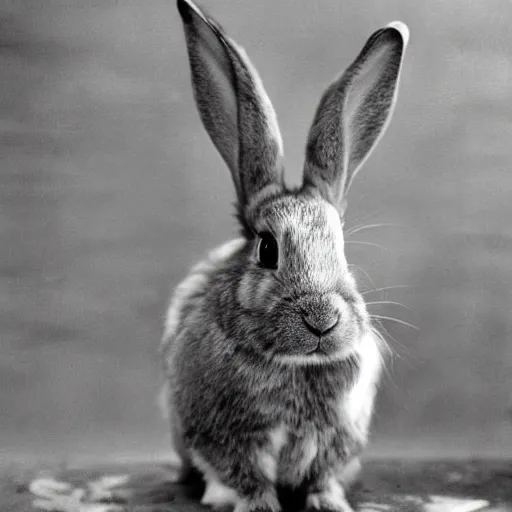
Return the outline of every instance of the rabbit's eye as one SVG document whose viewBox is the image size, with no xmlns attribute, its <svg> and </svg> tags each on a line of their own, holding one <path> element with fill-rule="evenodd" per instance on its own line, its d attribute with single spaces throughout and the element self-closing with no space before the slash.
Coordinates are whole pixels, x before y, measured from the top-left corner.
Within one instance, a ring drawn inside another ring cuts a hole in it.
<svg viewBox="0 0 512 512">
<path fill-rule="evenodd" d="M 260 241 L 258 247 L 258 257 L 260 265 L 263 267 L 271 269 L 277 269 L 278 259 L 278 245 L 276 240 L 272 234 L 268 232 L 260 233 Z"/>
</svg>

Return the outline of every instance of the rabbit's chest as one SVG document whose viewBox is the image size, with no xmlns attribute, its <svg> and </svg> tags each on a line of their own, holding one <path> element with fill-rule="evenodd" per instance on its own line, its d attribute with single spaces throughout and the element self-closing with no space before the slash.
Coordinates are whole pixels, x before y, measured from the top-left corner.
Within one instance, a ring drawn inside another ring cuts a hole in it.
<svg viewBox="0 0 512 512">
<path fill-rule="evenodd" d="M 294 391 L 280 402 L 282 408 L 279 423 L 268 432 L 268 446 L 261 453 L 260 464 L 279 484 L 295 486 L 300 485 L 308 474 L 321 467 L 343 467 L 366 443 L 368 426 L 372 414 L 376 380 L 374 367 L 370 373 L 363 364 L 357 377 L 351 384 L 338 387 L 331 382 L 323 382 L 321 378 L 316 378 L 312 387 L 305 379 L 302 383 L 295 381 Z"/>
<path fill-rule="evenodd" d="M 298 486 L 304 479 L 313 464 L 324 458 L 324 448 L 334 441 L 334 431 L 329 435 L 317 429 L 310 429 L 306 432 L 297 433 L 292 431 L 288 431 L 287 441 L 279 455 L 279 461 L 278 480 L 281 484 L 294 486 Z"/>
<path fill-rule="evenodd" d="M 346 429 L 340 416 L 337 412 L 333 411 L 333 421 L 326 423 L 323 417 L 321 422 L 311 421 L 311 418 L 302 421 L 299 428 L 296 422 L 290 423 L 283 422 L 269 432 L 268 438 L 269 442 L 267 447 L 260 452 L 259 460 L 260 466 L 270 479 L 282 485 L 299 486 L 314 465 L 323 466 L 330 460 L 341 461 L 347 457 L 349 445 L 353 444 L 349 439 L 348 429 Z M 337 409 L 343 410 L 341 401 Z"/>
<path fill-rule="evenodd" d="M 268 432 L 268 444 L 259 452 L 258 459 L 260 467 L 269 479 L 283 485 L 289 485 L 295 487 L 301 484 L 314 465 L 324 466 L 328 459 L 339 460 L 344 458 L 344 454 L 347 450 L 347 437 L 342 416 L 344 397 L 340 397 L 337 401 L 321 404 L 317 400 L 316 407 L 306 407 L 303 401 L 299 407 L 291 407 L 281 418 L 280 423 Z"/>
</svg>

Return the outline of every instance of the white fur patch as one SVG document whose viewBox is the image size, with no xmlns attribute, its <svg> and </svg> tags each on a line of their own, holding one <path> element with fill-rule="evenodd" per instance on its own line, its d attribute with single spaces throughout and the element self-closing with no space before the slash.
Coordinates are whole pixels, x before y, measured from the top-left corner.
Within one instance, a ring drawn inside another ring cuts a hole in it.
<svg viewBox="0 0 512 512">
<path fill-rule="evenodd" d="M 322 492 L 309 494 L 307 498 L 307 509 L 325 510 L 326 506 L 330 509 L 348 512 L 352 510 L 346 500 L 344 491 L 340 484 L 333 478 L 331 478 L 326 489 Z"/>
<path fill-rule="evenodd" d="M 330 234 L 334 239 L 336 250 L 337 257 L 342 259 L 345 263 L 346 267 L 346 262 L 344 250 L 344 242 L 342 221 L 341 221 L 339 212 L 337 211 L 335 207 L 325 202 L 324 208 L 326 213 L 326 223 Z"/>
<path fill-rule="evenodd" d="M 286 462 L 285 471 L 279 475 L 279 482 L 283 484 L 294 486 L 299 486 L 303 481 L 309 470 L 313 461 L 318 453 L 318 445 L 317 432 L 311 432 L 304 437 L 294 438 L 293 442 L 290 446 L 292 452 L 286 454 Z"/>
<path fill-rule="evenodd" d="M 222 483 L 216 470 L 200 455 L 196 452 L 192 452 L 191 456 L 193 463 L 198 470 L 202 472 L 206 483 L 206 489 L 201 501 L 202 504 L 209 505 L 218 508 L 225 506 L 233 506 L 236 508 L 241 499 L 237 492 L 233 489 L 227 486 Z"/>
<path fill-rule="evenodd" d="M 279 354 L 274 356 L 275 361 L 283 364 L 304 365 L 316 365 L 325 364 L 329 362 L 336 361 L 345 357 L 345 354 L 341 354 L 327 355 L 314 353 L 309 355 L 301 354 Z"/>
<path fill-rule="evenodd" d="M 280 363 L 287 364 L 313 365 L 320 364 L 325 364 L 329 359 L 328 357 L 320 354 L 313 354 L 309 355 L 299 354 L 279 354 L 275 356 L 275 360 Z"/>
<path fill-rule="evenodd" d="M 261 305 L 264 304 L 268 304 L 271 297 L 269 297 L 269 292 L 275 282 L 268 275 L 266 277 L 260 280 L 257 287 L 255 295 L 256 302 Z"/>
<path fill-rule="evenodd" d="M 200 290 L 206 284 L 208 275 L 213 271 L 224 261 L 230 257 L 243 246 L 245 240 L 241 238 L 230 241 L 218 247 L 210 252 L 205 260 L 195 265 L 191 270 L 189 274 L 176 288 L 167 312 L 164 333 L 164 340 L 168 340 L 175 336 L 181 319 L 181 313 L 184 306 L 189 298 Z"/>
<path fill-rule="evenodd" d="M 278 465 L 278 460 L 272 454 L 268 452 L 263 450 L 258 454 L 257 459 L 257 463 L 261 470 L 265 476 L 270 482 L 275 483 L 277 479 Z"/>
<path fill-rule="evenodd" d="M 240 500 L 235 507 L 233 512 L 243 512 L 263 510 L 268 510 L 272 512 L 279 512 L 281 509 L 275 490 L 270 490 L 265 492 L 257 498 L 251 501 L 247 500 Z"/>
<path fill-rule="evenodd" d="M 282 424 L 279 426 L 272 430 L 269 434 L 270 442 L 274 453 L 280 453 L 281 450 L 286 443 L 288 439 L 288 434 L 286 426 Z"/>
<path fill-rule="evenodd" d="M 367 435 L 367 431 L 371 415 L 373 411 L 373 403 L 382 363 L 381 355 L 375 339 L 371 333 L 364 337 L 358 350 L 361 356 L 361 366 L 359 378 L 348 394 L 343 400 L 340 411 L 341 419 L 344 423 L 348 423 L 361 440 L 365 439 Z"/>
<path fill-rule="evenodd" d="M 201 504 L 210 506 L 214 508 L 219 508 L 231 506 L 235 506 L 240 500 L 240 498 L 235 490 L 215 480 L 209 480 L 207 482 L 205 491 L 201 500 Z"/>
<path fill-rule="evenodd" d="M 361 462 L 359 458 L 353 458 L 347 465 L 343 467 L 340 474 L 337 477 L 343 488 L 346 490 L 353 486 L 357 481 L 360 475 L 362 470 L 362 466 Z"/>
<path fill-rule="evenodd" d="M 385 27 L 390 27 L 395 29 L 399 31 L 402 37 L 404 44 L 404 50 L 408 43 L 410 36 L 410 34 L 409 29 L 406 24 L 400 21 L 395 21 L 390 23 Z"/>
<path fill-rule="evenodd" d="M 203 473 L 203 475 L 207 481 L 212 480 L 216 480 L 220 481 L 217 473 L 213 467 L 200 455 L 196 451 L 192 451 L 191 456 L 192 461 L 196 468 Z"/>
<path fill-rule="evenodd" d="M 286 443 L 288 439 L 288 433 L 284 424 L 282 424 L 269 432 L 269 442 L 267 446 L 257 454 L 257 462 L 260 468 L 269 481 L 273 483 L 277 482 L 278 470 L 278 466 L 280 453 L 283 447 Z"/>
<path fill-rule="evenodd" d="M 244 238 L 238 238 L 229 241 L 218 247 L 214 249 L 208 254 L 207 261 L 212 264 L 212 268 L 230 257 L 243 246 L 246 242 Z"/>
<path fill-rule="evenodd" d="M 302 457 L 298 462 L 298 466 L 300 466 L 300 471 L 303 475 L 311 465 L 313 461 L 317 455 L 318 451 L 318 445 L 317 441 L 316 436 L 310 435 L 303 442 L 301 447 L 302 453 Z"/>
<path fill-rule="evenodd" d="M 175 336 L 181 319 L 182 308 L 193 294 L 202 288 L 206 282 L 206 275 L 201 273 L 191 273 L 186 279 L 181 282 L 175 290 L 174 294 L 167 312 L 164 333 L 164 339 L 167 340 Z"/>
<path fill-rule="evenodd" d="M 253 299 L 252 295 L 253 295 L 252 285 L 255 278 L 254 276 L 249 274 L 245 274 L 241 279 L 238 289 L 238 299 L 241 305 L 245 308 L 249 309 L 252 305 Z"/>
</svg>

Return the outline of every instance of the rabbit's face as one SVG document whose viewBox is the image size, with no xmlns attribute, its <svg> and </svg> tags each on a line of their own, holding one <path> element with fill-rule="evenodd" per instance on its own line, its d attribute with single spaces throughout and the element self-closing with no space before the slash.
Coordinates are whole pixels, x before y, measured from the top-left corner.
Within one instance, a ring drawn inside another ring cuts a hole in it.
<svg viewBox="0 0 512 512">
<path fill-rule="evenodd" d="M 238 292 L 238 298 L 243 307 L 257 313 L 251 320 L 260 322 L 256 329 L 252 328 L 266 353 L 285 362 L 307 357 L 310 361 L 345 357 L 350 354 L 368 328 L 369 322 L 364 302 L 349 271 L 344 252 L 343 223 L 337 210 L 319 196 L 301 193 L 284 195 L 265 201 L 250 212 L 252 228 L 257 235 L 251 243 L 248 266 L 249 270 L 241 279 Z"/>
</svg>

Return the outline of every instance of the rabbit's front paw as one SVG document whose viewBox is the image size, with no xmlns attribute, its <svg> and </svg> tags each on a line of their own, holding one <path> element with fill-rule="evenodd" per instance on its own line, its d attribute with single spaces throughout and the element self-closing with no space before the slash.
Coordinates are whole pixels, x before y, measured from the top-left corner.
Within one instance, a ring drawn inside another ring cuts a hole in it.
<svg viewBox="0 0 512 512">
<path fill-rule="evenodd" d="M 243 499 L 234 507 L 234 512 L 280 512 L 281 508 L 275 492 L 269 491 L 251 499 Z"/>
<path fill-rule="evenodd" d="M 353 512 L 353 510 L 346 499 L 343 487 L 333 477 L 326 482 L 326 485 L 309 493 L 307 497 L 306 506 L 307 512 Z"/>
<path fill-rule="evenodd" d="M 206 488 L 201 500 L 201 504 L 210 506 L 215 509 L 219 509 L 227 507 L 236 507 L 240 499 L 237 492 L 233 489 L 216 480 L 209 480 L 206 484 Z"/>
</svg>

